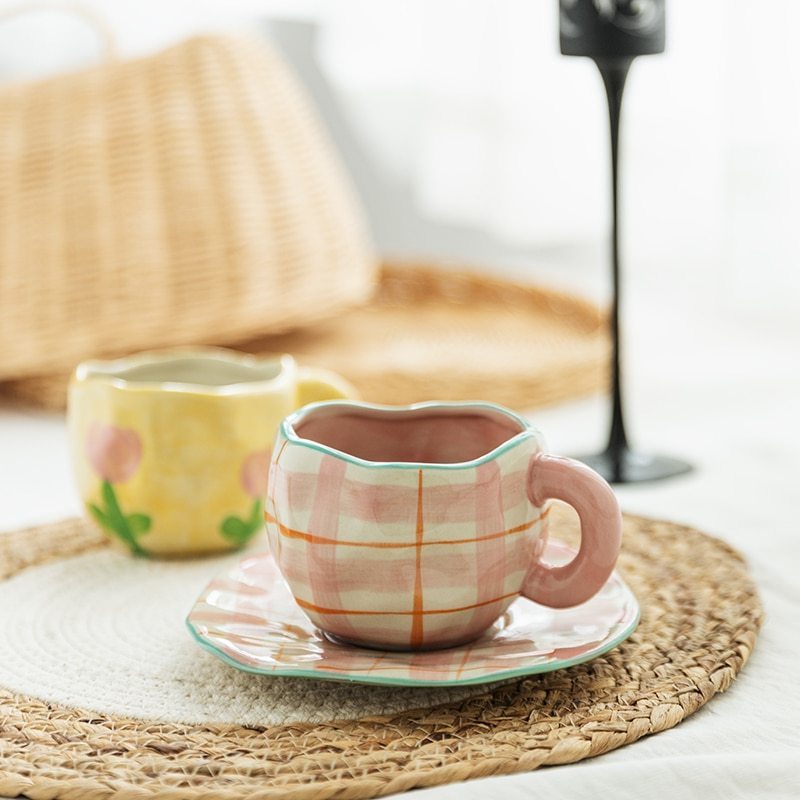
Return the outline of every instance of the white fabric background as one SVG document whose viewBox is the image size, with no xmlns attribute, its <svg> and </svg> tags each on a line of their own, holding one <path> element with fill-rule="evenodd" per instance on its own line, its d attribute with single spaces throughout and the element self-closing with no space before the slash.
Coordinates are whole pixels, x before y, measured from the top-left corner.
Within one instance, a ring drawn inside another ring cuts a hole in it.
<svg viewBox="0 0 800 800">
<path fill-rule="evenodd" d="M 242 558 L 242 554 L 177 562 L 132 560 L 124 553 L 107 550 L 49 563 L 0 583 L 0 609 L 13 609 L 13 613 L 0 614 L 0 686 L 63 705 L 147 719 L 191 724 L 215 722 L 261 725 L 320 721 L 388 713 L 440 704 L 482 692 L 482 687 L 399 688 L 262 677 L 234 670 L 196 644 L 183 623 L 203 587 Z M 255 550 L 266 549 L 265 536 L 252 544 Z"/>
</svg>

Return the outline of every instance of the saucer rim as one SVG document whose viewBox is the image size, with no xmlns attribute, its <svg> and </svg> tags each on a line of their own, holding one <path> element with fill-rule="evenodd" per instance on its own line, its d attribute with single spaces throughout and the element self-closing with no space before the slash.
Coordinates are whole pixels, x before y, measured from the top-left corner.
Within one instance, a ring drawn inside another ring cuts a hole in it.
<svg viewBox="0 0 800 800">
<path fill-rule="evenodd" d="M 565 669 L 587 662 L 612 650 L 632 635 L 641 621 L 642 611 L 640 601 L 615 568 L 608 580 L 614 577 L 626 591 L 634 612 L 632 619 L 611 639 L 604 639 L 598 647 L 576 656 L 471 677 L 439 680 L 388 677 L 357 673 L 337 674 L 324 671 L 278 666 L 270 668 L 251 666 L 238 661 L 203 635 L 191 617 L 195 609 L 207 590 L 207 585 L 198 596 L 184 620 L 186 627 L 196 643 L 230 667 L 251 674 L 272 677 L 280 677 L 402 687 L 454 687 L 487 684 Z M 552 543 L 568 547 L 565 543 L 553 538 Z M 389 651 L 375 650 L 375 654 Z M 463 645 L 454 649 L 462 649 L 468 645 Z"/>
<path fill-rule="evenodd" d="M 281 677 L 388 686 L 430 688 L 440 687 L 444 688 L 497 683 L 513 679 L 551 672 L 572 667 L 592 660 L 614 649 L 633 634 L 641 620 L 641 607 L 635 595 L 620 577 L 628 591 L 635 607 L 635 613 L 631 622 L 615 637 L 597 648 L 580 655 L 552 662 L 547 662 L 468 678 L 439 680 L 429 679 L 412 679 L 372 676 L 355 673 L 345 674 L 335 674 L 317 671 L 278 667 L 272 668 L 253 667 L 237 661 L 215 645 L 198 632 L 188 617 L 184 621 L 194 640 L 205 650 L 218 658 L 229 666 L 246 673 L 270 677 Z"/>
</svg>

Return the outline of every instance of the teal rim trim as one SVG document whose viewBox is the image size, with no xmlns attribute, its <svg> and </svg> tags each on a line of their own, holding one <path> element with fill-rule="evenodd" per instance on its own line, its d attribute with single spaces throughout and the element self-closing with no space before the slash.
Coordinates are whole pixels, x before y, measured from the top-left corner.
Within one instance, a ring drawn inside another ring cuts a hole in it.
<svg viewBox="0 0 800 800">
<path fill-rule="evenodd" d="M 525 667 L 464 679 L 439 681 L 421 680 L 411 680 L 399 678 L 383 678 L 366 675 L 332 675 L 310 670 L 285 669 L 281 668 L 267 669 L 243 665 L 202 637 L 187 616 L 185 622 L 192 636 L 199 645 L 232 667 L 245 672 L 264 676 L 300 678 L 366 684 L 389 685 L 411 687 L 447 687 L 477 685 L 491 683 L 564 669 L 587 662 L 612 650 L 628 638 L 638 626 L 641 618 L 641 608 L 634 594 L 626 585 L 637 610 L 633 620 L 611 639 L 595 649 L 576 657 L 552 662 L 533 664 L 529 667 Z"/>
<path fill-rule="evenodd" d="M 488 462 L 507 452 L 522 442 L 534 438 L 541 448 L 542 442 L 541 432 L 522 417 L 500 405 L 488 402 L 472 401 L 451 401 L 445 402 L 431 401 L 407 405 L 392 406 L 345 400 L 331 400 L 312 403 L 287 416 L 280 424 L 280 436 L 293 444 L 312 449 L 362 467 L 384 469 L 432 469 L 455 470 L 472 468 Z M 370 410 L 401 414 L 411 411 L 430 409 L 467 409 L 488 410 L 505 416 L 520 426 L 522 430 L 491 451 L 475 459 L 469 461 L 448 463 L 426 462 L 387 462 L 366 460 L 312 440 L 299 437 L 293 427 L 309 414 L 321 409 L 331 407 L 351 408 L 358 410 Z"/>
</svg>

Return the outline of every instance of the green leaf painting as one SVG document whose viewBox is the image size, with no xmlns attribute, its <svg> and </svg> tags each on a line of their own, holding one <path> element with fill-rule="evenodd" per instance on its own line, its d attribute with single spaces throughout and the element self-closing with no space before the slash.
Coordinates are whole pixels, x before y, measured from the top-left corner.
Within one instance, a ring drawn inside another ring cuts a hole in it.
<svg viewBox="0 0 800 800">
<path fill-rule="evenodd" d="M 221 524 L 220 529 L 221 535 L 237 547 L 243 546 L 254 534 L 262 526 L 263 510 L 263 502 L 259 499 L 255 499 L 248 519 L 243 519 L 232 515 L 225 518 Z"/>
<path fill-rule="evenodd" d="M 104 507 L 88 502 L 87 507 L 91 515 L 100 526 L 123 542 L 131 551 L 134 555 L 141 556 L 147 555 L 147 551 L 139 544 L 138 537 L 148 532 L 151 526 L 151 519 L 147 514 L 138 513 L 124 514 L 119 504 L 113 485 L 108 480 L 104 480 L 101 485 L 101 495 Z"/>
</svg>

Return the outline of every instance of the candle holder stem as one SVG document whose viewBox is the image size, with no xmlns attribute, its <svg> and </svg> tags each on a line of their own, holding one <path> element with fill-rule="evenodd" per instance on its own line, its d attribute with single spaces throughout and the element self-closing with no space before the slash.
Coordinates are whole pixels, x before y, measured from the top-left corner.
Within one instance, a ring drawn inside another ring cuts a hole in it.
<svg viewBox="0 0 800 800">
<path fill-rule="evenodd" d="M 634 451 L 629 446 L 624 421 L 620 343 L 621 339 L 620 322 L 621 279 L 619 233 L 619 132 L 623 95 L 627 76 L 633 60 L 632 56 L 594 57 L 604 84 L 607 98 L 610 129 L 612 196 L 612 229 L 611 246 L 613 290 L 610 327 L 612 344 L 611 369 L 612 412 L 608 443 L 603 453 L 580 458 L 610 482 L 619 484 L 644 482 L 662 479 L 690 471 L 692 467 L 686 462 L 672 458 L 645 454 Z"/>
<path fill-rule="evenodd" d="M 612 453 L 620 452 L 628 449 L 623 412 L 621 381 L 620 336 L 620 322 L 619 313 L 621 289 L 620 283 L 619 232 L 618 199 L 619 195 L 619 126 L 625 82 L 633 59 L 629 57 L 616 59 L 596 59 L 595 62 L 600 72 L 606 92 L 608 107 L 610 131 L 612 192 L 612 234 L 611 243 L 613 291 L 611 313 L 611 336 L 612 342 L 611 365 L 612 416 L 607 452 Z"/>
</svg>

